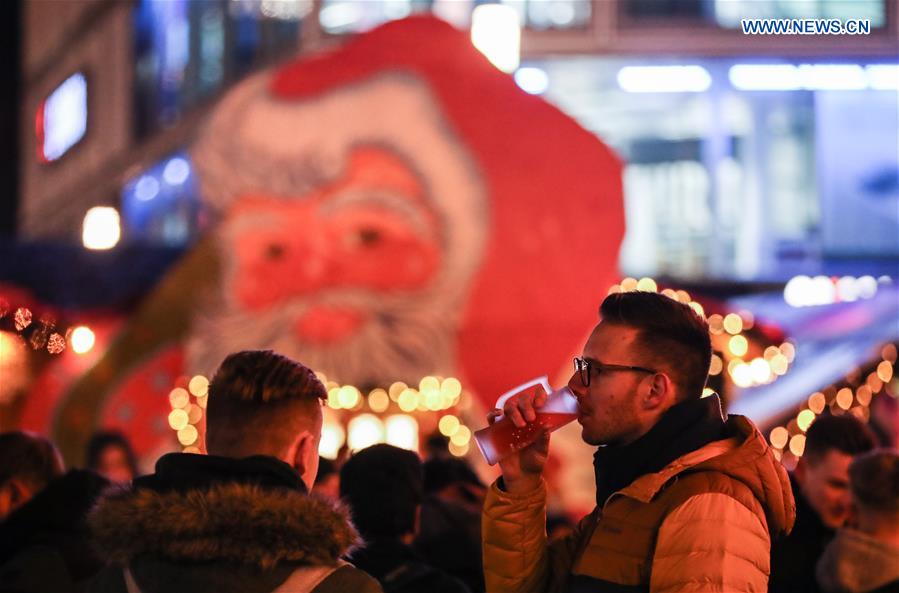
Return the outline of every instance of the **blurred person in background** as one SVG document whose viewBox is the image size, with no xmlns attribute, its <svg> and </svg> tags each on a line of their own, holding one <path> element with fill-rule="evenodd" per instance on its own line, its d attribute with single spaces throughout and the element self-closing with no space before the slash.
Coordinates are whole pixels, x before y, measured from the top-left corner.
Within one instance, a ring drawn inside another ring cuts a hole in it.
<svg viewBox="0 0 899 593">
<path fill-rule="evenodd" d="M 122 433 L 115 431 L 102 431 L 94 434 L 88 442 L 86 453 L 86 462 L 87 468 L 103 476 L 112 482 L 121 484 L 129 482 L 138 475 L 138 471 L 135 453 L 129 441 Z"/>
<path fill-rule="evenodd" d="M 331 500 L 338 500 L 340 495 L 339 490 L 339 468 L 335 462 L 320 456 L 319 461 L 318 469 L 311 492 Z"/>
<path fill-rule="evenodd" d="M 7 432 L 0 435 L 0 591 L 22 593 L 64 593 L 82 591 L 86 581 L 102 568 L 102 562 L 93 554 L 89 544 L 85 515 L 108 482 L 90 471 L 75 470 L 65 473 L 61 456 L 55 446 L 46 438 L 26 432 Z"/>
<path fill-rule="evenodd" d="M 838 416 L 821 415 L 808 427 L 804 452 L 790 478 L 796 503 L 796 523 L 790 535 L 773 542 L 771 554 L 771 577 L 769 589 L 772 593 L 802 593 L 819 591 L 815 578 L 815 565 L 839 528 L 845 524 L 850 515 L 849 467 L 855 456 L 873 449 L 876 443 L 875 437 L 865 424 L 850 414 Z"/>
<path fill-rule="evenodd" d="M 421 509 L 421 525 L 415 546 L 431 564 L 463 580 L 471 591 L 480 592 L 485 591 L 480 537 L 481 523 L 480 510 L 483 505 L 486 489 L 474 471 L 464 458 L 453 457 L 448 452 L 445 457 L 439 454 L 431 457 L 423 464 L 425 497 Z"/>
<path fill-rule="evenodd" d="M 420 504 L 423 496 L 422 465 L 417 453 L 386 444 L 377 444 L 362 450 L 349 458 L 340 471 L 340 496 L 350 507 L 354 523 L 366 541 L 365 546 L 353 552 L 350 559 L 355 565 L 377 578 L 386 593 L 468 593 L 468 588 L 459 580 L 431 566 L 410 546 L 418 529 Z"/>
<path fill-rule="evenodd" d="M 549 545 L 546 530 L 546 484 L 543 475 L 549 453 L 549 434 L 544 431 L 537 441 L 499 461 L 502 476 L 489 488 L 483 512 L 484 569 L 489 592 L 576 591 L 765 591 L 768 583 L 771 539 L 791 528 L 795 513 L 787 474 L 756 427 L 744 416 L 723 417 L 718 396 L 702 397 L 712 352 L 708 324 L 688 306 L 655 292 L 629 292 L 608 295 L 600 307 L 601 320 L 588 338 L 568 385 L 576 397 L 583 441 L 595 446 L 596 508 L 579 522 L 572 535 Z M 519 428 L 534 420 L 546 397 L 525 393 L 508 399 L 502 412 Z M 500 410 L 493 411 L 487 421 L 495 421 Z"/>
<path fill-rule="evenodd" d="M 882 449 L 860 455 L 853 460 L 849 468 L 849 474 L 854 526 L 841 529 L 827 547 L 817 565 L 816 578 L 824 593 L 899 593 L 899 451 Z"/>
<path fill-rule="evenodd" d="M 327 396 L 324 386 L 307 367 L 271 351 L 243 351 L 226 356 L 210 383 L 206 431 L 206 455 L 174 453 L 160 457 L 154 474 L 135 479 L 131 484 L 102 498 L 90 516 L 90 525 L 97 548 L 113 563 L 90 583 L 89 591 L 100 593 L 201 593 L 338 592 L 377 593 L 381 589 L 371 577 L 339 559 L 360 540 L 348 517 L 333 505 L 307 495 L 316 475 L 323 417 L 321 407 Z"/>
</svg>

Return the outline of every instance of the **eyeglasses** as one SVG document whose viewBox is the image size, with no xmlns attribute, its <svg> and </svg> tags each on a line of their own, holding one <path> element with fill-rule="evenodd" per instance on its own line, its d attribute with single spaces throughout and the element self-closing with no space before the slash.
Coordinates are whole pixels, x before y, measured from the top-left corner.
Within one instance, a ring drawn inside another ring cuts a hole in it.
<svg viewBox="0 0 899 593">
<path fill-rule="evenodd" d="M 574 358 L 574 370 L 578 373 L 583 386 L 587 388 L 590 384 L 591 369 L 595 369 L 597 376 L 607 371 L 633 371 L 654 374 L 658 371 L 644 367 L 627 365 L 607 364 L 592 360 L 578 357 Z"/>
</svg>

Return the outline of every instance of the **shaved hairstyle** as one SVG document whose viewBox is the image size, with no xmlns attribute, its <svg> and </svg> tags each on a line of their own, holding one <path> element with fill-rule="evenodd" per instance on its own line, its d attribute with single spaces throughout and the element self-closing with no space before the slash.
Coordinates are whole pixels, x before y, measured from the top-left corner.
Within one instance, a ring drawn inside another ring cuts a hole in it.
<svg viewBox="0 0 899 593">
<path fill-rule="evenodd" d="M 216 372 L 210 384 L 207 408 L 207 450 L 210 454 L 232 457 L 244 457 L 254 455 L 268 455 L 279 457 L 287 450 L 297 434 L 304 430 L 315 431 L 321 418 L 320 407 L 327 398 L 326 388 L 310 369 L 286 357 L 268 350 L 260 351 L 241 351 L 227 356 Z"/>
<path fill-rule="evenodd" d="M 659 293 L 638 291 L 611 294 L 601 303 L 600 316 L 604 322 L 624 326 L 638 330 L 637 346 L 648 356 L 652 366 L 668 372 L 677 387 L 679 401 L 700 398 L 707 379 L 712 353 L 711 340 L 707 322 L 689 306 Z"/>
</svg>

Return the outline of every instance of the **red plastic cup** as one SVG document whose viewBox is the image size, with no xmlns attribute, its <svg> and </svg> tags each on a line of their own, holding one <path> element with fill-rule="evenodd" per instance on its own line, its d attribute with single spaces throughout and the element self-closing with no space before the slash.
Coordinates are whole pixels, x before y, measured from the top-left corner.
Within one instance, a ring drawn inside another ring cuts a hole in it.
<svg viewBox="0 0 899 593">
<path fill-rule="evenodd" d="M 577 418 L 577 399 L 566 386 L 552 391 L 545 376 L 517 387 L 502 395 L 496 402 L 496 408 L 501 408 L 508 398 L 526 392 L 532 392 L 535 396 L 541 393 L 548 394 L 546 402 L 542 407 L 536 410 L 536 419 L 522 427 L 517 427 L 507 417 L 500 417 L 494 424 L 472 433 L 482 454 L 491 466 L 513 453 L 535 442 L 543 430 L 551 432 L 569 423 Z"/>
</svg>

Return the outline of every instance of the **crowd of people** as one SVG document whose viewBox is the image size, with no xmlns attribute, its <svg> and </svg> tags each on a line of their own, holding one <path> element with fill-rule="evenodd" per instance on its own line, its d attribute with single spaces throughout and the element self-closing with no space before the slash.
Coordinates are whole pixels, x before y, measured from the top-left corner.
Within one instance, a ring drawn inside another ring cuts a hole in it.
<svg viewBox="0 0 899 593">
<path fill-rule="evenodd" d="M 899 453 L 882 446 L 864 424 L 851 415 L 819 417 L 807 431 L 805 452 L 792 475 L 787 473 L 755 426 L 745 417 L 723 415 L 718 396 L 702 397 L 712 351 L 706 322 L 689 307 L 655 293 L 612 294 L 601 304 L 600 319 L 576 361 L 569 387 L 576 397 L 583 441 L 595 447 L 596 508 L 571 528 L 556 532 L 547 519 L 544 471 L 550 448 L 550 434 L 500 460 L 501 477 L 486 488 L 464 460 L 450 457 L 439 438 L 428 442 L 424 460 L 416 453 L 381 443 L 332 461 L 318 458 L 326 390 L 310 368 L 271 351 L 242 351 L 227 356 L 210 382 L 204 454 L 171 453 L 158 459 L 153 473 L 141 476 L 126 437 L 113 433 L 98 434 L 89 444 L 88 468 L 65 471 L 59 452 L 47 438 L 23 432 L 0 433 L 0 592 L 196 593 L 401 592 L 451 593 L 655 591 L 882 593 L 899 591 Z M 518 427 L 533 421 L 544 396 L 527 393 L 510 399 L 487 420 L 507 416 Z"/>
</svg>

